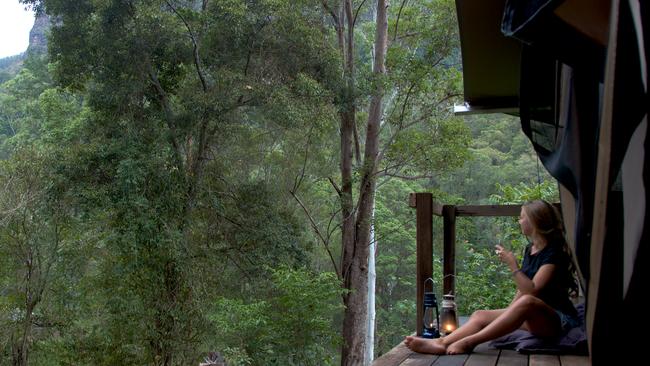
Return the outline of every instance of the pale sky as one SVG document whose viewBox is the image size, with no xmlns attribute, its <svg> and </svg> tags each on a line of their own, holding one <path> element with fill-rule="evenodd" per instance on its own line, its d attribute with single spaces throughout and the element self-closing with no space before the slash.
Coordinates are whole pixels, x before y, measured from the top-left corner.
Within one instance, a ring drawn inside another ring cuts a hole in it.
<svg viewBox="0 0 650 366">
<path fill-rule="evenodd" d="M 34 22 L 34 16 L 33 12 L 24 10 L 25 5 L 19 3 L 18 0 L 0 0 L 0 58 L 19 54 L 27 50 L 29 39 L 29 34 Z"/>
</svg>

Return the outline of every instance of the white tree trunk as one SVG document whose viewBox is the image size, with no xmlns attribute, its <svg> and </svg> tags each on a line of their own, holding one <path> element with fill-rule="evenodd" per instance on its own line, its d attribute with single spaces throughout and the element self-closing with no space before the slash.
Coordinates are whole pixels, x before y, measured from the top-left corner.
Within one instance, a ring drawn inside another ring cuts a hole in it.
<svg viewBox="0 0 650 366">
<path fill-rule="evenodd" d="M 373 201 L 372 216 L 372 221 L 370 235 L 370 243 L 368 263 L 368 320 L 366 340 L 366 349 L 365 364 L 370 365 L 374 358 L 374 344 L 375 322 L 376 317 L 375 306 L 376 269 L 375 264 L 375 260 L 377 244 L 375 233 L 374 216 L 375 218 L 375 205 Z"/>
<path fill-rule="evenodd" d="M 370 365 L 374 358 L 374 342 L 375 320 L 376 316 L 375 311 L 375 295 L 376 279 L 375 256 L 376 249 L 374 217 L 375 215 L 375 203 L 373 199 L 372 206 L 372 211 L 370 233 L 370 242 L 368 262 L 368 295 L 367 326 L 365 358 L 365 364 L 366 366 Z M 374 71 L 375 53 L 376 44 L 373 44 L 371 61 L 371 71 Z M 376 4 L 373 4 L 373 23 L 376 24 L 377 18 L 377 11 Z"/>
</svg>

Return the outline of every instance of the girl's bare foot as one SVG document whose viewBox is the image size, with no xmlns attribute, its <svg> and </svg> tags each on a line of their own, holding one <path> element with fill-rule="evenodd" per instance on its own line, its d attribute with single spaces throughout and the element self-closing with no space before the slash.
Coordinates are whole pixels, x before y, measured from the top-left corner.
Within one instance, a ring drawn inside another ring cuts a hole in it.
<svg viewBox="0 0 650 366">
<path fill-rule="evenodd" d="M 440 339 L 427 339 L 416 337 L 411 336 L 407 336 L 404 341 L 406 346 L 413 351 L 421 353 L 439 354 L 445 354 L 447 350 L 446 346 L 442 343 Z"/>
<path fill-rule="evenodd" d="M 471 353 L 474 347 L 474 346 L 469 340 L 465 339 L 461 339 L 453 343 L 447 347 L 447 351 L 446 353 L 451 355 L 458 354 Z"/>
</svg>

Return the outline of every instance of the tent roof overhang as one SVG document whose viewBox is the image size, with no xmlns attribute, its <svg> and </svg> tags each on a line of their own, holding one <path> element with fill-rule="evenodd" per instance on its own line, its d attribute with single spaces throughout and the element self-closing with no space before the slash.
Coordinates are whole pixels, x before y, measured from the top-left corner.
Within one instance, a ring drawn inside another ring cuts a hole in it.
<svg viewBox="0 0 650 366">
<path fill-rule="evenodd" d="M 464 89 L 464 103 L 455 107 L 455 114 L 498 113 L 505 113 L 514 114 L 518 113 L 518 99 L 521 45 L 517 40 L 505 37 L 501 32 L 500 27 L 505 1 L 501 0 L 456 0 L 462 57 Z"/>
</svg>

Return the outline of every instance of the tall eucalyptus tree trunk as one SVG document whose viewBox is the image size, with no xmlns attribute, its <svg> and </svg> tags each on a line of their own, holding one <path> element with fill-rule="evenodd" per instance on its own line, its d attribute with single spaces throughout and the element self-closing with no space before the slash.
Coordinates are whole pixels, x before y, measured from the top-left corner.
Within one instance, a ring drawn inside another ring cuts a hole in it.
<svg viewBox="0 0 650 366">
<path fill-rule="evenodd" d="M 356 211 L 353 204 L 352 189 L 353 140 L 355 136 L 354 110 L 351 106 L 341 116 L 341 170 L 343 182 L 341 192 L 341 203 L 343 216 L 342 229 L 342 241 L 343 249 L 341 270 L 344 284 L 349 291 L 343 299 L 346 307 L 343 325 L 343 337 L 344 341 L 341 360 L 341 365 L 364 365 L 366 342 L 368 310 L 367 306 L 368 264 L 372 214 L 375 196 L 379 149 L 379 132 L 384 92 L 381 83 L 377 83 L 377 88 L 373 93 L 370 104 L 365 136 L 366 136 L 363 158 L 360 165 L 360 183 Z M 386 74 L 385 61 L 387 46 L 387 9 L 386 0 L 377 0 L 377 10 L 374 63 L 373 72 L 376 76 Z M 353 39 L 355 19 L 352 12 L 352 0 L 345 0 L 345 11 L 347 22 L 346 75 L 348 79 L 348 92 L 354 92 L 354 48 Z"/>
</svg>

